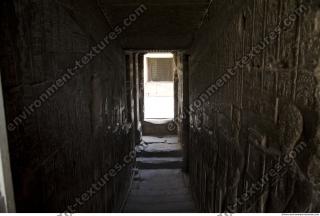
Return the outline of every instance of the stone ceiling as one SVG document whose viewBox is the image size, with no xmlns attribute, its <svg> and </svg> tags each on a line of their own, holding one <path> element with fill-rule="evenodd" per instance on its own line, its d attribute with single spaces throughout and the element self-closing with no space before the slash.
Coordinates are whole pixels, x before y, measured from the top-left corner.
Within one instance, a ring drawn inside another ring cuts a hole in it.
<svg viewBox="0 0 320 216">
<path fill-rule="evenodd" d="M 124 19 L 143 3 L 147 7 L 147 11 L 134 23 L 124 32 L 122 39 L 124 48 L 129 49 L 181 49 L 188 48 L 192 42 L 194 33 L 196 32 L 208 7 L 210 0 L 146 0 L 142 1 L 136 0 L 98 0 L 99 4 L 103 10 L 108 20 L 112 26 L 122 23 Z"/>
</svg>

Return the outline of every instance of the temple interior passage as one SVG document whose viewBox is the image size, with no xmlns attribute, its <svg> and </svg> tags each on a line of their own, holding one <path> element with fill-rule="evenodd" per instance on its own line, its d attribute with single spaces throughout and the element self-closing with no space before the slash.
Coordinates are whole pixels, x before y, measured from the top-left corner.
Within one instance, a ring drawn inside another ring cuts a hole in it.
<svg viewBox="0 0 320 216">
<path fill-rule="evenodd" d="M 0 0 L 0 212 L 45 213 L 124 213 L 305 213 L 320 212 L 320 2 L 315 0 L 55 0 Z"/>
</svg>

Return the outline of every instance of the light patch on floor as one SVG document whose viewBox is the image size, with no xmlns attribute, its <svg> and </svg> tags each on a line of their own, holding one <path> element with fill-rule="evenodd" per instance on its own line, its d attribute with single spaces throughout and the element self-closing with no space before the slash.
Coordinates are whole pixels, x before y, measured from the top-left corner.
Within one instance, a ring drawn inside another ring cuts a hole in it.
<svg viewBox="0 0 320 216">
<path fill-rule="evenodd" d="M 145 97 L 145 118 L 148 119 L 156 118 L 165 119 L 169 119 L 167 118 L 173 119 L 174 117 L 174 111 L 173 113 L 174 107 L 174 98 L 172 97 Z"/>
</svg>

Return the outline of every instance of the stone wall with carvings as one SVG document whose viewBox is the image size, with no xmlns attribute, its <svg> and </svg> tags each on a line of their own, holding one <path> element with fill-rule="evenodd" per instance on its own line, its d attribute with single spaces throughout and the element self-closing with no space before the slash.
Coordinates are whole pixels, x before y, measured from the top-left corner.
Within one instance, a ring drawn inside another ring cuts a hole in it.
<svg viewBox="0 0 320 216">
<path fill-rule="evenodd" d="M 117 41 L 113 41 L 105 50 L 95 57 L 90 64 L 77 71 L 77 75 L 72 78 L 63 88 L 58 91 L 46 102 L 17 126 L 15 130 L 9 133 L 9 139 L 17 212 L 64 212 L 68 206 L 78 203 L 73 209 L 78 212 L 108 212 L 119 209 L 128 185 L 131 174 L 130 166 L 124 168 L 92 197 L 87 201 L 80 205 L 76 199 L 89 190 L 92 184 L 102 183 L 98 180 L 106 174 L 117 162 L 122 163 L 124 158 L 133 148 L 133 137 L 131 123 L 127 121 L 125 69 L 125 56 Z M 86 1 L 57 1 L 35 0 L 21 0 L 9 1 L 5 0 L 0 2 L 1 30 L 0 38 L 1 44 L 1 71 L 5 95 L 7 118 L 8 122 L 23 114 L 25 106 L 28 106 L 59 78 L 79 58 L 86 54 L 92 45 L 96 45 L 108 32 L 108 25 L 103 22 L 104 18 L 102 12 L 94 5 L 94 1 L 82 3 Z"/>
<path fill-rule="evenodd" d="M 201 211 L 218 212 L 228 211 L 243 212 L 319 212 L 320 208 L 320 134 L 319 121 L 320 33 L 320 5 L 318 1 L 288 0 L 221 0 L 214 1 L 197 35 L 194 46 L 191 50 L 190 73 L 191 104 L 205 91 L 240 60 L 259 44 L 261 52 L 255 55 L 249 55 L 244 63 L 234 71 L 234 75 L 227 81 L 221 81 L 217 84 L 215 93 L 210 97 L 201 101 L 191 114 L 190 123 L 190 151 L 189 165 L 192 188 Z M 276 36 L 266 44 L 261 44 L 271 32 L 276 30 Z"/>
</svg>

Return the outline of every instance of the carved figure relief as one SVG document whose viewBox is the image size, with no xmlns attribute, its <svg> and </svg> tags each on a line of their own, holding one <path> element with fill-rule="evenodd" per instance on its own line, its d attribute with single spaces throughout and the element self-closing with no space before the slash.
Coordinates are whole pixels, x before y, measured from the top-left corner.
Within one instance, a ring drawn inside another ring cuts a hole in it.
<svg viewBox="0 0 320 216">
<path fill-rule="evenodd" d="M 282 153 L 285 154 L 293 150 L 300 138 L 303 130 L 303 118 L 301 113 L 297 107 L 291 104 L 284 106 L 282 110 L 281 111 L 279 118 L 279 139 Z"/>
</svg>

